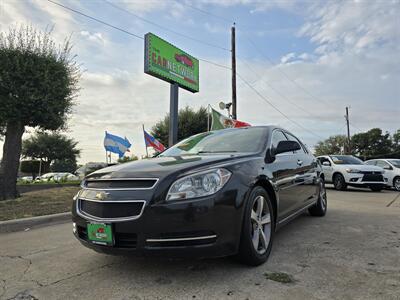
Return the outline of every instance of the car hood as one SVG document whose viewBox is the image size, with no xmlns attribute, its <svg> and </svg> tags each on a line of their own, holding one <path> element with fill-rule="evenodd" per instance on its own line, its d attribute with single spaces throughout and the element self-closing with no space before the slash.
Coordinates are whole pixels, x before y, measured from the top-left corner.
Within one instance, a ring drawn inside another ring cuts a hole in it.
<svg viewBox="0 0 400 300">
<path fill-rule="evenodd" d="M 95 171 L 87 176 L 87 179 L 101 178 L 105 179 L 114 178 L 157 178 L 161 179 L 173 173 L 177 173 L 182 174 L 197 169 L 207 168 L 216 165 L 234 162 L 257 156 L 255 155 L 242 154 L 228 155 L 210 155 L 205 155 L 176 156 L 172 157 L 163 157 L 139 160 L 137 161 L 116 165 Z"/>
<path fill-rule="evenodd" d="M 375 166 L 370 165 L 348 164 L 346 165 L 338 165 L 342 168 L 348 169 L 346 168 L 352 169 L 356 169 L 361 171 L 378 172 L 383 172 L 383 168 Z"/>
</svg>

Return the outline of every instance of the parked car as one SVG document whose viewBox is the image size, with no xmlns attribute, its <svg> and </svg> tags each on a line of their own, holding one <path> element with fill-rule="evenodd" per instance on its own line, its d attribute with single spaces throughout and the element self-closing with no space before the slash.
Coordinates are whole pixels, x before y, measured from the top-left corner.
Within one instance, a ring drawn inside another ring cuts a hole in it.
<svg viewBox="0 0 400 300">
<path fill-rule="evenodd" d="M 374 165 L 383 168 L 385 171 L 385 177 L 387 177 L 387 182 L 388 186 L 393 187 L 398 191 L 400 191 L 400 159 L 372 159 L 374 160 L 369 160 L 365 162 L 368 165 Z"/>
<path fill-rule="evenodd" d="M 336 190 L 345 190 L 347 186 L 362 187 L 367 187 L 374 191 L 381 191 L 386 185 L 383 169 L 379 167 L 370 165 L 365 165 L 362 160 L 350 155 L 327 155 L 325 156 L 319 156 L 318 159 L 322 165 L 322 167 L 326 182 L 333 183 Z"/>
<path fill-rule="evenodd" d="M 266 262 L 271 250 L 275 231 L 290 220 L 307 210 L 314 216 L 324 216 L 327 209 L 327 201 L 322 170 L 317 160 L 305 146 L 294 135 L 283 129 L 271 126 L 262 126 L 221 130 L 202 133 L 185 139 L 154 158 L 117 165 L 96 171 L 84 179 L 81 190 L 75 197 L 72 211 L 74 234 L 83 245 L 97 251 L 112 254 L 133 254 L 187 257 L 217 257 L 237 254 L 244 263 L 258 265 Z"/>
<path fill-rule="evenodd" d="M 52 178 L 52 180 L 57 182 L 64 181 L 68 182 L 69 181 L 78 181 L 80 180 L 79 176 L 75 175 L 71 173 L 65 172 L 58 172 L 60 173 L 55 173 Z"/>
<path fill-rule="evenodd" d="M 18 180 L 20 182 L 29 183 L 33 181 L 33 176 L 21 176 L 23 177 L 19 177 Z"/>
<path fill-rule="evenodd" d="M 35 179 L 36 182 L 51 181 L 53 177 L 56 173 L 52 172 L 48 173 L 46 173 L 40 176 L 37 176 Z"/>
</svg>

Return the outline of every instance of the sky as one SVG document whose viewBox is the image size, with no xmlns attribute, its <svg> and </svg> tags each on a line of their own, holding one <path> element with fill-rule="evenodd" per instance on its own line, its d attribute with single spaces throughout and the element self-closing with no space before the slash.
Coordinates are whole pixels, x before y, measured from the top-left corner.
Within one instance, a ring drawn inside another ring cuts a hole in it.
<svg viewBox="0 0 400 300">
<path fill-rule="evenodd" d="M 52 36 L 58 44 L 70 35 L 74 46 L 73 51 L 82 71 L 79 94 L 65 133 L 79 142 L 78 146 L 81 150 L 80 163 L 105 160 L 103 141 L 105 131 L 128 138 L 132 144 L 131 153 L 140 156 L 145 154 L 142 123 L 148 130 L 169 111 L 169 83 L 144 73 L 144 35 L 150 31 L 200 59 L 200 92 L 194 93 L 179 89 L 179 108 L 189 106 L 196 109 L 209 104 L 217 110 L 219 101 L 231 102 L 230 33 L 232 23 L 236 22 L 237 80 L 237 119 L 256 125 L 279 125 L 292 132 L 311 148 L 319 141 L 333 135 L 346 133 L 344 114 L 346 106 L 350 107 L 350 128 L 351 134 L 378 127 L 391 133 L 400 128 L 400 0 L 311 1 L 191 0 L 94 0 L 88 1 L 52 0 L 131 33 L 127 34 L 44 0 L 0 0 L 0 31 L 7 31 L 10 26 L 29 24 L 41 30 L 54 26 Z M 24 139 L 33 133 L 35 129 L 27 128 Z"/>
</svg>

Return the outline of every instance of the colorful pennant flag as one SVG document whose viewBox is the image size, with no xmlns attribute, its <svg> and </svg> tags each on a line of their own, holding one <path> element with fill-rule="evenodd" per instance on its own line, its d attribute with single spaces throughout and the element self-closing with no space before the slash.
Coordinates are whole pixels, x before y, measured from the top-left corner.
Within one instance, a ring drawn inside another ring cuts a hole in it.
<svg viewBox="0 0 400 300">
<path fill-rule="evenodd" d="M 246 127 L 251 126 L 250 124 L 242 121 L 234 120 L 223 115 L 212 108 L 211 107 L 212 113 L 212 119 L 211 130 L 216 130 L 228 128 L 233 128 Z"/>
<path fill-rule="evenodd" d="M 117 153 L 118 154 L 120 158 L 124 156 L 124 153 L 128 151 L 129 153 L 129 149 L 131 146 L 131 144 L 126 137 L 124 138 L 111 134 L 106 131 L 105 134 L 104 142 L 104 146 L 105 150 L 113 153 Z"/>
<path fill-rule="evenodd" d="M 152 147 L 155 151 L 159 152 L 163 152 L 166 149 L 165 146 L 156 139 L 151 135 L 148 133 L 143 129 L 145 142 L 146 147 Z"/>
</svg>

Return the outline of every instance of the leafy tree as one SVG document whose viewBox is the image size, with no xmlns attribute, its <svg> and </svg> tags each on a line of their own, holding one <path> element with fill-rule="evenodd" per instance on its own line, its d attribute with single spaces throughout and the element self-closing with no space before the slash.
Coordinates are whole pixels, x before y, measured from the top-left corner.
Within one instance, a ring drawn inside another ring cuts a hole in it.
<svg viewBox="0 0 400 300">
<path fill-rule="evenodd" d="M 77 170 L 78 166 L 77 167 L 76 159 L 72 159 L 62 160 L 56 159 L 51 165 L 51 171 L 54 172 L 68 172 L 73 173 Z"/>
<path fill-rule="evenodd" d="M 41 169 L 41 174 L 47 173 L 49 169 L 49 165 L 43 162 L 41 163 L 37 160 L 25 160 L 20 162 L 20 171 L 24 173 L 28 173 L 32 175 L 33 178 L 35 178 L 39 172 L 39 169 Z"/>
<path fill-rule="evenodd" d="M 339 154 L 343 152 L 347 143 L 347 139 L 345 135 L 334 135 L 336 136 L 332 136 L 327 139 L 323 141 L 318 142 L 318 143 L 315 148 L 315 155 L 326 155 Z"/>
<path fill-rule="evenodd" d="M 4 135 L 3 158 L 0 168 L 0 199 L 17 198 L 16 180 L 22 144 L 22 136 L 26 126 L 34 127 L 46 130 L 56 130 L 64 127 L 68 116 L 71 112 L 73 101 L 78 92 L 79 68 L 75 61 L 75 56 L 71 55 L 71 45 L 68 39 L 58 47 L 51 37 L 51 30 L 41 32 L 29 26 L 22 26 L 18 28 L 13 27 L 6 33 L 0 33 L 0 128 L 4 128 Z"/>
<path fill-rule="evenodd" d="M 400 151 L 400 129 L 399 129 L 392 135 L 392 139 L 394 151 Z"/>
<path fill-rule="evenodd" d="M 118 159 L 118 163 L 124 163 L 138 160 L 138 157 L 135 155 L 131 155 L 133 156 L 128 157 L 130 156 L 125 156 L 121 158 Z"/>
<path fill-rule="evenodd" d="M 207 131 L 207 108 L 203 107 L 196 111 L 188 107 L 183 108 L 185 109 L 180 109 L 178 115 L 178 141 L 182 140 L 192 135 L 203 132 Z M 153 136 L 161 142 L 164 146 L 168 146 L 169 119 L 169 113 L 164 118 L 164 119 L 156 123 L 153 127 L 151 132 Z"/>
<path fill-rule="evenodd" d="M 39 159 L 45 162 L 46 164 L 51 166 L 51 170 L 55 172 L 71 172 L 75 171 L 77 167 L 76 160 L 80 153 L 80 150 L 76 148 L 77 142 L 57 132 L 48 133 L 46 132 L 38 132 L 27 139 L 23 140 L 22 149 L 22 156 L 26 158 Z"/>
<path fill-rule="evenodd" d="M 351 140 L 354 153 L 360 156 L 365 157 L 377 156 L 387 154 L 393 152 L 393 145 L 389 132 L 383 133 L 380 128 L 373 128 L 368 131 L 363 133 L 359 133 L 352 136 Z"/>
</svg>

